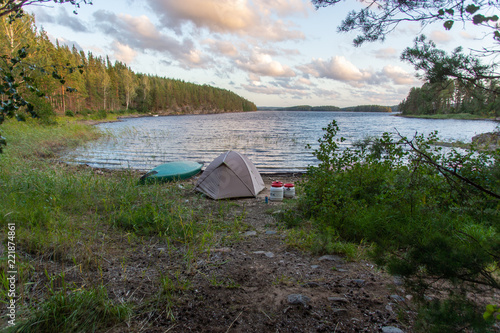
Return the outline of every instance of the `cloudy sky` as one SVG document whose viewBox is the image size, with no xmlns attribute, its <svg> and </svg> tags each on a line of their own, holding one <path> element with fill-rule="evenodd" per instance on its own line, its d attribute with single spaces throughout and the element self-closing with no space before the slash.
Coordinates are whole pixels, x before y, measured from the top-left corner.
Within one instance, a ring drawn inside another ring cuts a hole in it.
<svg viewBox="0 0 500 333">
<path fill-rule="evenodd" d="M 398 60 L 405 47 L 413 45 L 414 38 L 422 32 L 435 41 L 439 48 L 450 50 L 459 45 L 479 49 L 486 43 L 480 31 L 457 27 L 448 32 L 440 24 L 423 29 L 416 23 L 402 25 L 382 43 L 370 43 L 355 49 L 351 42 L 357 33 L 337 34 L 336 28 L 349 11 L 360 8 L 361 2 L 348 0 L 338 5 L 317 10 L 306 0 L 94 0 L 92 5 L 83 5 L 75 16 L 70 5 L 29 6 L 26 10 L 35 14 L 37 25 L 46 30 L 52 40 L 103 56 L 126 63 L 137 73 L 145 73 L 228 89 L 254 102 L 259 106 L 333 105 L 342 107 L 365 104 L 394 105 L 406 97 L 411 87 L 420 85 L 411 66 Z"/>
</svg>

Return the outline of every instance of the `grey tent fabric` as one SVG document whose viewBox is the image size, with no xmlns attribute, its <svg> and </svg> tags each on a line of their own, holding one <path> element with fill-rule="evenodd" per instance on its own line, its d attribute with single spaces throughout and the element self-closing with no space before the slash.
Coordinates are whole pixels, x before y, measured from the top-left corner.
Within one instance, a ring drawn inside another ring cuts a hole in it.
<svg viewBox="0 0 500 333">
<path fill-rule="evenodd" d="M 222 154 L 212 161 L 199 178 L 195 189 L 205 194 L 214 199 L 219 199 L 245 197 L 254 197 L 265 188 L 265 186 L 261 176 L 254 164 L 245 156 L 235 151 L 229 151 Z"/>
</svg>

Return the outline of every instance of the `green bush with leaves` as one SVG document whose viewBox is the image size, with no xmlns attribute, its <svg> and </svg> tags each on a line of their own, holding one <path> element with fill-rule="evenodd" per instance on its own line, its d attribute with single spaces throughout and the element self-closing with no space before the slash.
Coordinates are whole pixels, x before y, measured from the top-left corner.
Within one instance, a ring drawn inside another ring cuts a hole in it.
<svg viewBox="0 0 500 333">
<path fill-rule="evenodd" d="M 102 120 L 107 118 L 107 114 L 106 110 L 100 109 L 95 113 L 90 116 L 91 119 L 96 120 Z"/>
<path fill-rule="evenodd" d="M 427 136 L 416 135 L 411 140 L 403 136 L 386 133 L 379 138 L 368 138 L 350 148 L 340 149 L 344 138 L 337 138 L 338 126 L 334 121 L 325 128 L 325 133 L 319 141 L 319 146 L 313 153 L 319 160 L 319 165 L 308 169 L 304 191 L 298 207 L 315 225 L 319 232 L 351 242 L 367 242 L 374 245 L 372 254 L 375 261 L 386 268 L 390 273 L 403 277 L 413 292 L 423 301 L 425 293 L 437 279 L 449 282 L 450 290 L 465 292 L 474 284 L 500 289 L 498 266 L 500 255 L 500 194 L 500 180 L 498 171 L 500 150 L 487 152 L 474 150 L 462 151 L 451 149 L 445 152 L 434 144 L 439 140 L 436 132 Z"/>
<path fill-rule="evenodd" d="M 52 105 L 49 100 L 45 97 L 33 96 L 28 96 L 27 98 L 28 102 L 32 105 L 35 112 L 37 116 L 41 123 L 46 124 L 55 124 L 56 113 L 55 112 Z"/>
</svg>

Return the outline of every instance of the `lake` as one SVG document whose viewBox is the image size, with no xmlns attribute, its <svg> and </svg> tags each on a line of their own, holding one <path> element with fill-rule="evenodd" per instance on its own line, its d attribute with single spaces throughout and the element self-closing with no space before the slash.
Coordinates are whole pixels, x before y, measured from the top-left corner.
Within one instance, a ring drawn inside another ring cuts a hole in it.
<svg viewBox="0 0 500 333">
<path fill-rule="evenodd" d="M 311 144 L 313 149 L 318 146 L 317 141 L 323 134 L 322 128 L 335 119 L 339 127 L 339 135 L 348 139 L 342 145 L 347 146 L 368 136 L 379 136 L 384 132 L 398 132 L 411 138 L 416 132 L 426 134 L 437 130 L 442 141 L 459 141 L 469 142 L 474 135 L 492 131 L 496 128 L 497 122 L 484 120 L 436 120 L 398 117 L 390 113 L 271 111 L 256 111 L 258 112 L 130 118 L 117 122 L 98 124 L 99 128 L 113 134 L 68 153 L 63 159 L 70 163 L 84 163 L 94 167 L 109 168 L 125 168 L 148 170 L 160 164 L 176 160 L 188 160 L 202 162 L 207 166 L 217 156 L 228 150 L 235 150 L 248 156 L 262 173 L 304 171 L 308 165 L 316 165 L 317 161 L 309 150 L 305 149 L 306 144 Z"/>
</svg>

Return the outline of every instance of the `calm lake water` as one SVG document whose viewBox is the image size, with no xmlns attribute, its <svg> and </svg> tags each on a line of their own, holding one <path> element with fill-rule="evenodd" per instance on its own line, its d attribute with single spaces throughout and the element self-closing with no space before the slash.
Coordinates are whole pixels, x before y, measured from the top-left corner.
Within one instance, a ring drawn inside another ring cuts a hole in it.
<svg viewBox="0 0 500 333">
<path fill-rule="evenodd" d="M 339 127 L 339 135 L 346 138 L 345 147 L 368 136 L 378 136 L 385 132 L 398 132 L 411 138 L 416 132 L 426 134 L 437 130 L 442 141 L 470 141 L 474 135 L 495 130 L 497 123 L 492 121 L 473 120 L 433 120 L 397 117 L 389 113 L 329 112 L 313 112 L 257 111 L 259 112 L 132 118 L 117 122 L 97 125 L 103 130 L 108 131 L 113 135 L 80 148 L 67 154 L 64 159 L 71 163 L 85 163 L 94 167 L 148 170 L 162 163 L 178 160 L 187 160 L 204 162 L 206 167 L 215 157 L 228 150 L 235 150 L 248 156 L 262 173 L 304 171 L 308 165 L 314 165 L 318 162 L 312 155 L 310 150 L 305 149 L 306 144 L 311 144 L 313 148 L 317 147 L 317 141 L 323 134 L 322 128 L 335 119 Z"/>
</svg>

